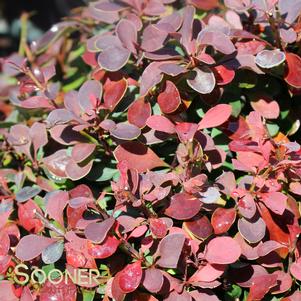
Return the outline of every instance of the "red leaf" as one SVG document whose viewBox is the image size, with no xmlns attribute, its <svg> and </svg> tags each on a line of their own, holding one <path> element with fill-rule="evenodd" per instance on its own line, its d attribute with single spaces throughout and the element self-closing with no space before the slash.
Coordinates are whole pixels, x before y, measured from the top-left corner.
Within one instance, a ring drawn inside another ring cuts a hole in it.
<svg viewBox="0 0 301 301">
<path fill-rule="evenodd" d="M 209 220 L 206 216 L 198 216 L 192 219 L 193 220 L 185 221 L 183 224 L 183 229 L 186 230 L 191 236 L 191 234 L 201 240 L 205 240 L 207 238 L 212 234 L 213 230 L 212 226 Z"/>
<path fill-rule="evenodd" d="M 181 103 L 181 99 L 180 94 L 177 88 L 174 83 L 170 81 L 166 81 L 166 83 L 164 91 L 159 94 L 157 100 L 159 105 L 162 112 L 167 114 L 172 113 L 177 110 Z"/>
<path fill-rule="evenodd" d="M 224 85 L 228 84 L 234 79 L 235 75 L 235 71 L 231 69 L 226 68 L 224 65 L 221 65 L 214 67 L 214 69 L 216 76 L 217 84 L 220 85 Z"/>
<path fill-rule="evenodd" d="M 225 104 L 219 104 L 206 112 L 202 120 L 200 121 L 198 129 L 202 129 L 216 127 L 222 124 L 228 120 L 231 115 L 232 109 L 233 108 L 229 105 Z"/>
<path fill-rule="evenodd" d="M 8 280 L 1 280 L 0 285 L 0 300 L 11 301 L 17 301 L 20 299 L 16 297 L 13 290 L 13 284 Z"/>
<path fill-rule="evenodd" d="M 201 207 L 201 203 L 200 200 L 195 197 L 194 196 L 187 193 L 180 193 L 173 195 L 171 198 L 170 205 L 166 208 L 164 213 L 168 216 L 180 220 L 185 220 L 189 219 L 193 217 L 199 212 Z"/>
<path fill-rule="evenodd" d="M 142 172 L 153 169 L 153 168 L 167 165 L 149 148 L 140 142 L 130 141 L 118 146 L 114 151 L 114 155 L 118 162 L 125 161 L 129 162 L 127 163 L 129 168 L 137 169 L 138 172 Z"/>
<path fill-rule="evenodd" d="M 288 53 L 287 51 L 286 55 L 287 67 L 287 73 L 284 79 L 290 85 L 296 88 L 301 88 L 301 76 L 300 78 L 301 70 L 301 58 L 297 55 L 293 53 Z"/>
<path fill-rule="evenodd" d="M 210 282 L 215 280 L 223 274 L 226 268 L 226 265 L 216 264 L 212 264 L 208 263 L 203 267 L 202 267 L 197 271 L 193 274 L 189 280 L 189 283 L 200 282 Z"/>
<path fill-rule="evenodd" d="M 70 280 L 66 283 L 63 277 L 62 281 L 61 281 L 56 284 L 52 283 L 49 281 L 46 282 L 42 288 L 40 292 L 40 301 L 76 301 L 77 297 L 77 292 L 76 285 Z M 55 279 L 54 279 L 54 281 L 59 281 Z"/>
<path fill-rule="evenodd" d="M 193 4 L 193 5 L 202 10 L 210 10 L 214 8 L 219 6 L 218 0 L 189 0 L 189 3 Z"/>
<path fill-rule="evenodd" d="M 262 195 L 262 199 L 266 206 L 275 213 L 279 215 L 282 215 L 284 212 L 286 208 L 287 204 L 287 196 L 280 192 L 274 191 L 276 192 L 272 192 L 266 193 Z"/>
<path fill-rule="evenodd" d="M 20 204 L 18 208 L 18 213 L 19 223 L 22 227 L 28 231 L 33 233 L 37 233 L 41 231 L 44 227 L 44 226 L 40 219 L 38 219 L 35 215 L 36 210 L 38 213 L 42 214 L 41 210 L 35 202 L 31 200 L 30 200 L 23 204 Z"/>
<path fill-rule="evenodd" d="M 260 213 L 262 217 L 265 222 L 269 232 L 270 238 L 272 240 L 274 240 L 286 246 L 290 246 L 290 237 L 289 233 L 284 232 L 279 226 L 279 225 L 275 223 L 271 215 L 271 214 L 265 205 L 261 203 L 259 203 L 259 207 Z M 282 248 L 277 251 L 277 252 L 282 258 L 286 258 L 286 257 L 288 253 L 288 248 Z"/>
<path fill-rule="evenodd" d="M 135 125 L 140 128 L 143 128 L 146 124 L 147 119 L 151 116 L 151 106 L 149 102 L 145 101 L 143 97 L 139 98 L 139 99 L 132 103 L 128 110 L 128 120 L 130 123 Z"/>
<path fill-rule="evenodd" d="M 262 300 L 269 290 L 277 284 L 277 275 L 271 274 L 267 274 L 269 275 L 262 275 L 254 278 L 253 281 L 251 288 L 250 286 L 250 291 L 247 300 L 248 301 Z"/>
<path fill-rule="evenodd" d="M 217 208 L 214 212 L 211 218 L 211 222 L 214 229 L 215 234 L 221 234 L 227 232 L 230 228 L 234 222 L 236 218 L 236 210 L 233 208 L 226 209 L 224 208 Z"/>
<path fill-rule="evenodd" d="M 113 255 L 116 251 L 120 243 L 120 241 L 116 238 L 113 236 L 107 236 L 103 242 L 99 245 L 95 245 L 89 242 L 88 243 L 88 251 L 89 255 L 96 259 L 102 259 L 107 258 Z"/>
<path fill-rule="evenodd" d="M 215 264 L 227 264 L 234 263 L 240 257 L 241 253 L 241 249 L 239 245 L 233 238 L 229 237 L 217 237 L 213 239 L 208 243 L 207 248 L 205 255 L 205 259 L 209 262 Z"/>
<path fill-rule="evenodd" d="M 129 293 L 135 291 L 138 287 L 141 281 L 142 277 L 142 273 L 141 262 L 139 261 L 135 261 L 137 262 L 128 265 L 120 272 L 119 277 L 119 281 L 118 281 L 121 291 L 125 293 Z"/>
<path fill-rule="evenodd" d="M 104 88 L 104 103 L 107 109 L 111 111 L 113 111 L 125 94 L 128 86 L 127 80 L 123 78 L 124 79 L 122 79 L 118 81 L 111 81 L 107 83 L 106 84 Z"/>
<path fill-rule="evenodd" d="M 149 219 L 150 227 L 150 231 L 151 229 L 152 234 L 158 238 L 164 238 L 167 233 L 167 226 L 163 219 L 154 218 L 150 218 L 152 219 Z"/>
<path fill-rule="evenodd" d="M 157 131 L 159 131 L 171 134 L 175 133 L 175 125 L 167 118 L 161 115 L 153 115 L 148 118 L 146 122 L 147 126 Z"/>
</svg>

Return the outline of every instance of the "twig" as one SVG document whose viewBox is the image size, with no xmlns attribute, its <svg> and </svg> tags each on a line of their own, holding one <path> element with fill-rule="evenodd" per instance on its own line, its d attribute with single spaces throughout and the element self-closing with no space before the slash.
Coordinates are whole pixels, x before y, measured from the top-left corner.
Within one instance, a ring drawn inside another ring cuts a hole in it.
<svg viewBox="0 0 301 301">
<path fill-rule="evenodd" d="M 19 55 L 24 56 L 26 51 L 25 50 L 26 45 L 27 41 L 27 24 L 29 16 L 30 15 L 26 12 L 23 12 L 21 16 L 21 30 L 19 46 L 19 52 L 18 50 Z"/>
<path fill-rule="evenodd" d="M 36 210 L 34 212 L 35 216 L 43 222 L 46 227 L 55 232 L 60 236 L 65 236 L 64 230 L 63 232 L 62 230 L 58 228 L 54 225 L 41 214 Z"/>
</svg>

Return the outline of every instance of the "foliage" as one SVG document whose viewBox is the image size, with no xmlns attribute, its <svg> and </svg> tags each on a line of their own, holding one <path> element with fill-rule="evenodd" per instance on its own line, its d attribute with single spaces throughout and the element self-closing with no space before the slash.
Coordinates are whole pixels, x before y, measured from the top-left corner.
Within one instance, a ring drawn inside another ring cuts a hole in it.
<svg viewBox="0 0 301 301">
<path fill-rule="evenodd" d="M 215 0 L 142 0 L 99 0 L 77 10 L 30 45 L 26 44 L 26 22 L 23 26 L 19 52 L 1 60 L 0 185 L 0 275 L 0 299 L 12 301 L 85 300 L 179 300 L 183 301 L 222 300 L 300 300 L 301 268 L 300 213 L 301 177 L 301 151 L 298 132 L 300 124 L 301 60 L 300 54 L 301 0 L 226 0 L 222 3 Z M 76 269 L 97 269 L 101 276 L 88 285 L 76 280 L 54 284 L 48 280 L 44 283 L 16 278 L 14 267 L 22 263 L 28 264 L 27 275 L 37 266 L 48 274 L 54 267 L 65 274 Z"/>
</svg>

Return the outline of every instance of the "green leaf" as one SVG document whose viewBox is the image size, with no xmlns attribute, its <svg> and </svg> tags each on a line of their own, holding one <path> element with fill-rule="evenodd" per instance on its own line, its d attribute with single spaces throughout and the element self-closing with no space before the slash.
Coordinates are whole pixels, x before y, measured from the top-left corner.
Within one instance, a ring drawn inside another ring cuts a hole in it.
<svg viewBox="0 0 301 301">
<path fill-rule="evenodd" d="M 242 104 L 241 100 L 234 100 L 236 101 L 232 101 L 228 103 L 232 106 L 232 114 L 234 117 L 238 117 L 242 109 Z"/>
<path fill-rule="evenodd" d="M 279 131 L 279 126 L 276 124 L 267 124 L 267 128 L 269 132 L 269 133 L 272 137 L 277 135 Z"/>
<path fill-rule="evenodd" d="M 95 290 L 92 290 L 82 289 L 83 301 L 92 301 L 94 298 L 95 294 Z"/>
</svg>

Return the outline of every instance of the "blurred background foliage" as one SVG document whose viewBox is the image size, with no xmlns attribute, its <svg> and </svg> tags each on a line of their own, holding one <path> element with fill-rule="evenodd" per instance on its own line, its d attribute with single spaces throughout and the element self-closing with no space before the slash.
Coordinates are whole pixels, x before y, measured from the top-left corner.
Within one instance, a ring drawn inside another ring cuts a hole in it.
<svg viewBox="0 0 301 301">
<path fill-rule="evenodd" d="M 63 17 L 69 15 L 72 9 L 81 6 L 89 0 L 0 0 L 0 57 L 5 56 L 18 49 L 20 30 L 20 17 L 23 12 L 27 12 L 31 14 L 31 17 L 28 23 L 28 40 L 31 41 L 35 40 L 42 35 L 42 33 L 51 27 L 51 25 L 59 21 Z"/>
</svg>

